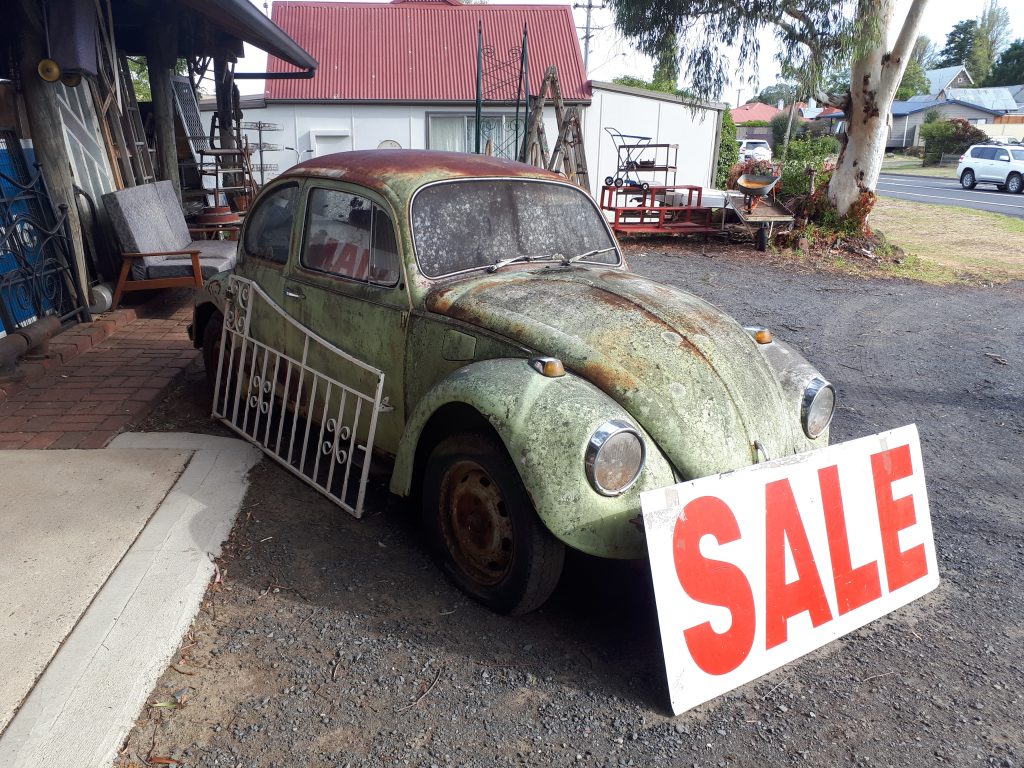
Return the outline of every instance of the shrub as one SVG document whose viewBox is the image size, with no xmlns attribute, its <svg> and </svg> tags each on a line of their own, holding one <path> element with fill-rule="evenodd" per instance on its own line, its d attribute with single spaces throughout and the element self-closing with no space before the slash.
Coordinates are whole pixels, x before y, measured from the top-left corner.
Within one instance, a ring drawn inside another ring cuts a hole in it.
<svg viewBox="0 0 1024 768">
<path fill-rule="evenodd" d="M 832 171 L 835 166 L 835 159 L 840 150 L 840 142 L 832 136 L 798 139 L 790 142 L 785 163 L 782 167 L 782 179 L 777 193 L 785 198 L 808 194 L 810 190 L 810 178 L 807 168 L 813 168 L 816 175 L 816 188 L 827 183 L 827 179 L 823 179 L 823 174 Z"/>
<path fill-rule="evenodd" d="M 735 124 L 728 110 L 722 112 L 722 121 L 718 160 L 715 178 L 715 186 L 720 189 L 724 188 L 729 176 L 730 170 L 737 162 L 739 158 L 739 151 L 737 140 Z"/>
<path fill-rule="evenodd" d="M 939 164 L 942 154 L 960 154 L 973 144 L 980 143 L 988 140 L 987 134 L 965 120 L 960 118 L 949 119 L 923 124 L 919 130 L 925 143 L 924 160 L 924 166 Z"/>
<path fill-rule="evenodd" d="M 750 120 L 741 124 L 742 126 L 750 128 L 757 127 L 768 127 L 770 123 L 766 120 Z"/>
<path fill-rule="evenodd" d="M 789 113 L 787 111 L 773 117 L 770 122 L 773 139 L 773 147 L 777 153 L 781 153 L 789 120 Z M 800 118 L 798 114 L 794 114 L 792 129 L 790 136 L 791 141 L 800 136 L 807 130 L 807 124 Z"/>
</svg>

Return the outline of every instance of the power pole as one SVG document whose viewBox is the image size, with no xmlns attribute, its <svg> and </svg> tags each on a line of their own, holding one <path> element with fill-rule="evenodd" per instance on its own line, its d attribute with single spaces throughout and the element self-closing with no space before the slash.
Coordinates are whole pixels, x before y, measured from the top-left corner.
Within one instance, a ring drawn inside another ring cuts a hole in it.
<svg viewBox="0 0 1024 768">
<path fill-rule="evenodd" d="M 572 6 L 575 8 L 582 8 L 586 10 L 586 22 L 584 38 L 584 58 L 585 72 L 589 78 L 589 59 L 590 41 L 593 36 L 591 19 L 592 11 L 604 9 L 605 5 L 601 4 L 594 5 L 593 0 L 588 0 L 585 5 L 577 3 Z"/>
</svg>

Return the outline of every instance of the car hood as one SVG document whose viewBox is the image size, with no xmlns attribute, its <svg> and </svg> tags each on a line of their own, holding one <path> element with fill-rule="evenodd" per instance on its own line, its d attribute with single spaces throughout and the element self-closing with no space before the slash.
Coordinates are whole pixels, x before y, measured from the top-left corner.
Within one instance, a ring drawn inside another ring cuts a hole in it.
<svg viewBox="0 0 1024 768">
<path fill-rule="evenodd" d="M 696 478 L 752 464 L 767 455 L 774 458 L 809 448 L 776 377 L 748 333 L 731 317 L 694 295 L 623 271 L 580 268 L 554 268 L 542 270 L 505 272 L 466 279 L 436 287 L 425 297 L 428 310 L 501 334 L 536 352 L 561 358 L 566 368 L 586 379 L 625 407 L 654 440 L 684 478 Z"/>
</svg>

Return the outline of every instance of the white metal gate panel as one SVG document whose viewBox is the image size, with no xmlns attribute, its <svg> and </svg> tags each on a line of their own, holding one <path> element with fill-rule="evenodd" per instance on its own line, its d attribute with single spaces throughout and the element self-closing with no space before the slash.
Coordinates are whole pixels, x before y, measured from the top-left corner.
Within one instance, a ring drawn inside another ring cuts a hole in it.
<svg viewBox="0 0 1024 768">
<path fill-rule="evenodd" d="M 228 280 L 220 354 L 214 392 L 213 415 L 357 518 L 361 517 L 378 414 L 388 406 L 382 406 L 383 372 L 347 354 L 294 320 L 252 281 L 233 275 Z M 256 312 L 263 322 L 288 329 L 295 341 L 294 358 L 253 334 L 253 319 Z M 376 381 L 373 393 L 361 392 L 324 371 L 348 371 Z"/>
</svg>

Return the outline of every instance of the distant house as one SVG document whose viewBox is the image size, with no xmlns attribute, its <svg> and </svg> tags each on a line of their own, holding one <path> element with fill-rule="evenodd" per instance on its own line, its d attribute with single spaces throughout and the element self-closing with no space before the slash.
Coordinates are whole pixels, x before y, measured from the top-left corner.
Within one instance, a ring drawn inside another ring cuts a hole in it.
<svg viewBox="0 0 1024 768">
<path fill-rule="evenodd" d="M 310 0 L 276 0 L 271 8 L 274 22 L 323 62 L 313 77 L 304 79 L 267 79 L 263 98 L 244 105 L 247 124 L 270 124 L 277 131 L 247 131 L 250 142 L 274 145 L 263 153 L 267 181 L 300 160 L 341 151 L 383 147 L 475 152 L 478 25 L 482 25 L 484 47 L 498 58 L 484 57 L 484 99 L 481 124 L 483 149 L 489 138 L 494 155 L 514 158 L 517 135 L 521 140 L 527 121 L 524 97 L 517 120 L 515 96 L 524 23 L 528 27 L 529 91 L 537 95 L 547 66 L 556 65 L 564 103 L 580 107 L 592 191 L 596 191 L 606 176 L 616 176 L 616 148 L 604 127 L 615 127 L 620 133 L 647 136 L 654 142 L 678 144 L 678 183 L 712 185 L 723 104 L 687 104 L 674 95 L 588 81 L 570 5 L 463 4 L 457 0 L 394 0 L 389 3 Z M 554 146 L 558 130 L 552 105 L 545 110 L 545 132 L 549 148 Z M 268 62 L 269 73 L 285 73 L 293 68 L 273 56 Z"/>
<path fill-rule="evenodd" d="M 948 97 L 946 91 L 950 88 L 965 88 L 975 85 L 967 69 L 962 65 L 935 69 L 926 71 L 925 75 L 929 82 L 929 96 L 934 100 L 944 99 Z"/>
<path fill-rule="evenodd" d="M 887 149 L 899 149 L 920 144 L 918 131 L 930 110 L 935 110 L 943 120 L 959 118 L 978 126 L 983 126 L 994 123 L 996 119 L 1016 110 L 1016 103 L 1007 88 L 966 89 L 946 88 L 947 98 L 939 99 L 917 96 L 905 101 L 894 101 L 891 110 L 891 124 L 887 142 Z"/>
<path fill-rule="evenodd" d="M 738 126 L 753 122 L 769 121 L 776 116 L 784 111 L 775 106 L 758 102 L 751 102 L 731 109 L 730 113 L 734 122 Z"/>
</svg>

